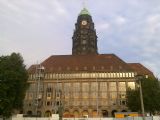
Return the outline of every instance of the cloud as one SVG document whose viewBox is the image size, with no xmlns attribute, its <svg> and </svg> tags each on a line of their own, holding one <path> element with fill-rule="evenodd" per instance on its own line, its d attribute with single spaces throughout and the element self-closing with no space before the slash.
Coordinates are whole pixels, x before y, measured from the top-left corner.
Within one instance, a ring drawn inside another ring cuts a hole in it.
<svg viewBox="0 0 160 120">
<path fill-rule="evenodd" d="M 156 32 L 160 32 L 160 14 L 155 14 L 153 15 L 152 15 L 148 17 L 146 23 L 147 21 L 148 26 L 147 27 L 149 28 L 146 28 L 146 31 L 147 29 L 150 34 L 155 34 Z"/>
<path fill-rule="evenodd" d="M 126 23 L 126 21 L 127 21 L 125 17 L 119 16 L 117 16 L 116 20 L 115 18 L 115 23 L 118 25 L 122 25 Z"/>
<path fill-rule="evenodd" d="M 96 25 L 96 29 L 99 31 L 104 31 L 109 29 L 110 28 L 110 24 L 106 22 L 107 23 L 104 22 L 102 23 L 100 23 Z"/>
</svg>

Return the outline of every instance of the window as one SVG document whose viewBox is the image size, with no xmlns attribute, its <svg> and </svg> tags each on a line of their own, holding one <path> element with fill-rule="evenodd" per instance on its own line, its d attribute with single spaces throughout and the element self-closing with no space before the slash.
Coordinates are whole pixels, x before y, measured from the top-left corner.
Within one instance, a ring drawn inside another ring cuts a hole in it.
<svg viewBox="0 0 160 120">
<path fill-rule="evenodd" d="M 113 70 L 113 66 L 110 66 L 110 70 L 112 71 Z"/>
<path fill-rule="evenodd" d="M 128 87 L 131 89 L 135 89 L 135 82 L 128 82 Z"/>
<path fill-rule="evenodd" d="M 100 91 L 105 92 L 103 91 L 107 91 L 107 82 L 100 82 Z"/>
<path fill-rule="evenodd" d="M 95 78 L 96 76 L 96 74 L 94 73 L 92 73 L 92 77 Z"/>
<path fill-rule="evenodd" d="M 48 100 L 47 105 L 47 106 L 51 106 L 49 105 L 51 104 Z"/>
<path fill-rule="evenodd" d="M 95 68 L 97 67 L 93 66 L 93 70 L 97 69 Z"/>
<path fill-rule="evenodd" d="M 119 72 L 119 77 L 123 77 L 121 72 L 120 74 Z"/>
<path fill-rule="evenodd" d="M 53 88 L 53 84 L 51 83 L 47 83 L 47 92 L 52 92 Z"/>
<path fill-rule="evenodd" d="M 70 67 L 67 67 L 67 70 L 70 70 Z"/>
<path fill-rule="evenodd" d="M 84 70 L 87 70 L 87 67 L 85 65 Z"/>
<path fill-rule="evenodd" d="M 136 74 L 132 73 L 132 77 L 136 76 L 134 75 Z"/>
<path fill-rule="evenodd" d="M 56 77 L 56 75 L 54 74 L 52 76 L 54 80 Z"/>
<path fill-rule="evenodd" d="M 75 67 L 75 70 L 79 70 L 79 68 L 77 67 Z"/>
<path fill-rule="evenodd" d="M 115 78 L 116 77 L 116 73 L 113 73 L 113 77 Z"/>
<path fill-rule="evenodd" d="M 110 101 L 111 106 L 112 105 L 116 105 L 117 104 L 116 100 L 111 100 L 113 101 Z"/>
<path fill-rule="evenodd" d="M 126 86 L 125 82 L 119 82 L 118 88 L 119 86 L 119 91 L 126 91 Z"/>
<path fill-rule="evenodd" d="M 104 70 L 104 66 L 101 66 L 101 69 Z"/>
<path fill-rule="evenodd" d="M 124 100 L 120 100 L 120 105 L 126 105 L 126 101 Z"/>
<path fill-rule="evenodd" d="M 64 94 L 65 98 L 69 98 L 70 93 L 71 91 L 71 87 L 70 83 L 64 83 Z"/>
<path fill-rule="evenodd" d="M 132 77 L 132 75 L 133 74 L 129 73 L 129 77 Z"/>
<path fill-rule="evenodd" d="M 100 82 L 100 94 L 101 98 L 107 98 L 107 91 L 108 85 L 107 87 L 107 82 Z"/>
<path fill-rule="evenodd" d="M 109 79 L 111 76 L 111 74 L 110 73 L 107 74 L 108 76 Z"/>
<path fill-rule="evenodd" d="M 58 67 L 59 72 L 61 69 L 61 67 Z"/>
<path fill-rule="evenodd" d="M 119 70 L 123 69 L 122 68 L 122 66 L 119 66 Z"/>
<path fill-rule="evenodd" d="M 110 73 L 110 77 L 112 78 L 113 77 L 113 73 Z"/>
<path fill-rule="evenodd" d="M 125 77 L 125 73 L 123 73 L 123 77 Z"/>
<path fill-rule="evenodd" d="M 120 74 L 118 72 L 117 75 L 118 79 L 120 76 Z"/>
<path fill-rule="evenodd" d="M 51 73 L 50 75 L 50 79 L 52 79 L 53 78 Z"/>
<path fill-rule="evenodd" d="M 110 99 L 117 99 L 117 92 L 110 92 Z"/>
<path fill-rule="evenodd" d="M 104 78 L 105 78 L 105 73 L 101 73 L 101 77 Z"/>
<path fill-rule="evenodd" d="M 91 85 L 91 97 L 93 98 L 97 98 L 98 94 L 98 83 L 96 82 L 92 82 Z"/>
<path fill-rule="evenodd" d="M 47 93 L 47 99 L 51 99 L 51 93 Z"/>
<path fill-rule="evenodd" d="M 73 83 L 72 90 L 73 88 L 73 96 L 74 98 L 78 98 L 80 95 L 80 83 Z"/>
<path fill-rule="evenodd" d="M 31 106 L 33 104 L 29 103 L 28 106 Z"/>
<path fill-rule="evenodd" d="M 119 92 L 119 98 L 121 99 L 125 99 L 126 97 L 126 92 Z"/>
<path fill-rule="evenodd" d="M 126 77 L 129 77 L 128 73 L 126 73 Z"/>
<path fill-rule="evenodd" d="M 109 82 L 109 91 L 117 91 L 117 89 L 116 82 Z"/>
<path fill-rule="evenodd" d="M 82 83 L 82 97 L 84 98 L 88 98 L 89 96 L 89 83 Z"/>
</svg>

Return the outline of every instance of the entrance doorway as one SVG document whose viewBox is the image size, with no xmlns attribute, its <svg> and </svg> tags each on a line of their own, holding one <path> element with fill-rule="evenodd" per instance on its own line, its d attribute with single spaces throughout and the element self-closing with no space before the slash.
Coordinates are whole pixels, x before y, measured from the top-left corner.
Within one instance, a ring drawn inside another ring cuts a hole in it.
<svg viewBox="0 0 160 120">
<path fill-rule="evenodd" d="M 102 110 L 102 113 L 103 117 L 108 117 L 108 111 L 106 110 Z"/>
</svg>

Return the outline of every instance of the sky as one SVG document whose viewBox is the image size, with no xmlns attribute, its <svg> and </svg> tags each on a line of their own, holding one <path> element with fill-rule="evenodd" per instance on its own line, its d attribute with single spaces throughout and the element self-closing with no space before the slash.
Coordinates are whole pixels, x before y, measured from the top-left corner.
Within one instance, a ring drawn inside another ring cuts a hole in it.
<svg viewBox="0 0 160 120">
<path fill-rule="evenodd" d="M 0 0 L 0 55 L 8 55 L 14 52 L 18 52 L 23 56 L 25 64 L 29 67 L 30 65 L 42 62 L 50 56 L 53 55 L 61 55 L 72 54 L 72 40 L 73 32 L 75 28 L 75 24 L 78 16 L 83 7 L 83 0 Z M 107 54 L 114 53 L 126 62 L 131 63 L 141 63 L 153 72 L 156 77 L 160 78 L 160 0 L 86 0 L 85 6 L 89 11 L 95 24 L 95 28 L 97 33 L 98 39 L 98 52 L 101 54 Z"/>
</svg>

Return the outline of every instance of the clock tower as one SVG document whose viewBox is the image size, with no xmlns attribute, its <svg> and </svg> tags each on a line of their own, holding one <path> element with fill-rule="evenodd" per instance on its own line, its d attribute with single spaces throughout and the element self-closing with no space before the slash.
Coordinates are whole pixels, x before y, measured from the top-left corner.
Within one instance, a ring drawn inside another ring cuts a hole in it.
<svg viewBox="0 0 160 120">
<path fill-rule="evenodd" d="M 97 37 L 96 32 L 94 28 L 94 24 L 92 20 L 92 18 L 90 14 L 86 8 L 83 8 L 80 13 L 78 17 L 77 22 L 75 25 L 75 28 L 74 33 L 72 39 L 73 40 L 72 53 L 74 55 L 79 55 L 94 54 L 98 54 L 97 49 Z"/>
</svg>

